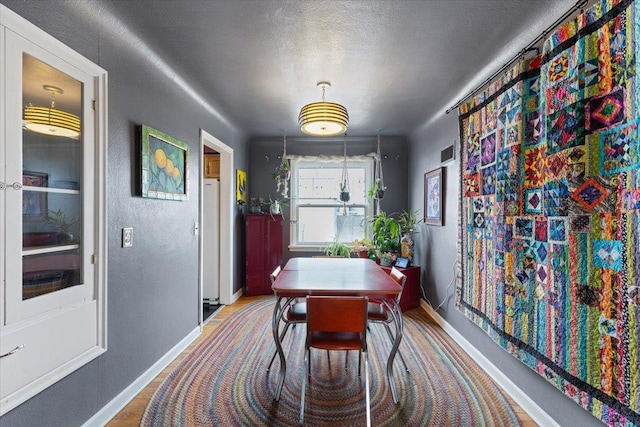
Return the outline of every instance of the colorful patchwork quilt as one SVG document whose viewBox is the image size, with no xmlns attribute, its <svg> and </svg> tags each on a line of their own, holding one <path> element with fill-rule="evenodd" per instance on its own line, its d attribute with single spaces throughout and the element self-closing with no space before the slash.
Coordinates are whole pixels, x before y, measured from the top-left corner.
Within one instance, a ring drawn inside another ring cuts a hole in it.
<svg viewBox="0 0 640 427">
<path fill-rule="evenodd" d="M 461 192 L 457 307 L 486 331 L 498 343 L 588 411 L 609 425 L 640 425 L 640 135 L 640 84 L 635 76 L 640 70 L 640 0 L 601 0 L 558 29 L 545 41 L 541 55 L 520 61 L 487 88 L 460 107 L 461 159 Z"/>
</svg>

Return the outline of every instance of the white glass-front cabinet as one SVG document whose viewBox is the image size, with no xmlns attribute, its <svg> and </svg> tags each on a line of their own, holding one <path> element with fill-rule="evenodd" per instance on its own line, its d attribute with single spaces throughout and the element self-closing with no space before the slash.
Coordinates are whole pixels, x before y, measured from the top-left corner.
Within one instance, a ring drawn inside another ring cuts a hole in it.
<svg viewBox="0 0 640 427">
<path fill-rule="evenodd" d="M 106 247 L 105 220 L 106 108 L 107 72 L 0 5 L 0 266 L 0 416 L 106 351 L 105 275 Z"/>
</svg>

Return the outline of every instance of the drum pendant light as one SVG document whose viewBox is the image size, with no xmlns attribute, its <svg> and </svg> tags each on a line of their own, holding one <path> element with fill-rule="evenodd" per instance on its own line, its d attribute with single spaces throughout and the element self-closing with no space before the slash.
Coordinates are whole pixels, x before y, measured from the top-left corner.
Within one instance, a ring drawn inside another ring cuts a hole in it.
<svg viewBox="0 0 640 427">
<path fill-rule="evenodd" d="M 321 81 L 316 85 L 322 89 L 322 102 L 311 103 L 304 106 L 300 111 L 298 120 L 301 131 L 308 135 L 325 137 L 338 135 L 345 132 L 347 128 L 349 120 L 348 112 L 345 107 L 339 104 L 325 101 L 325 90 L 332 85 L 326 81 Z"/>
</svg>

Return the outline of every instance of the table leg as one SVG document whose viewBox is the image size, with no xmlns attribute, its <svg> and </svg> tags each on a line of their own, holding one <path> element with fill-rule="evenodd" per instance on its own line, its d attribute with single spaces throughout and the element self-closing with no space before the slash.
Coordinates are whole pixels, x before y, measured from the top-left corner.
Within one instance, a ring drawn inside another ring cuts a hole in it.
<svg viewBox="0 0 640 427">
<path fill-rule="evenodd" d="M 274 340 L 276 347 L 276 349 L 280 359 L 280 368 L 279 379 L 277 385 L 275 399 L 277 401 L 279 401 L 280 395 L 284 382 L 285 375 L 286 371 L 286 364 L 284 354 L 281 343 L 279 337 L 279 323 L 281 315 L 281 302 L 282 298 L 278 297 L 275 304 L 273 313 L 272 318 L 272 327 Z"/>
<path fill-rule="evenodd" d="M 283 297 L 278 297 L 274 309 L 272 317 L 272 328 L 275 345 L 280 361 L 280 371 L 276 391 L 275 400 L 279 402 L 280 395 L 283 387 L 286 374 L 286 361 L 279 331 L 279 325 L 285 311 L 294 298 L 288 298 L 284 305 L 282 302 Z"/>
<path fill-rule="evenodd" d="M 403 319 L 401 310 L 398 302 L 394 298 L 392 307 L 387 300 L 382 301 L 390 312 L 393 318 L 396 330 L 395 338 L 389 356 L 387 363 L 387 374 L 394 404 L 399 402 L 395 385 L 395 381 L 393 375 L 393 363 L 403 336 Z"/>
</svg>

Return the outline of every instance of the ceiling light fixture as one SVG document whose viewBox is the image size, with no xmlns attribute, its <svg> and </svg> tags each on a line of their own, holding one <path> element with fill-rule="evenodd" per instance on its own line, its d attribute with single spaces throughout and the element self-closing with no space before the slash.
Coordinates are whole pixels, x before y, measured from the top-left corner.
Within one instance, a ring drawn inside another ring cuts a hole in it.
<svg viewBox="0 0 640 427">
<path fill-rule="evenodd" d="M 301 109 L 298 120 L 301 131 L 308 135 L 325 137 L 334 136 L 345 132 L 347 128 L 349 120 L 348 112 L 345 107 L 337 103 L 325 102 L 325 89 L 331 86 L 330 82 L 322 81 L 316 85 L 322 88 L 322 102 L 311 103 L 306 105 Z"/>
<path fill-rule="evenodd" d="M 50 135 L 67 137 L 75 139 L 78 139 L 80 135 L 80 118 L 75 115 L 55 108 L 55 94 L 62 94 L 64 91 L 60 88 L 44 84 L 43 89 L 47 91 L 51 92 L 51 107 L 36 106 L 30 103 L 24 108 L 24 127 L 29 130 L 39 133 Z"/>
</svg>

